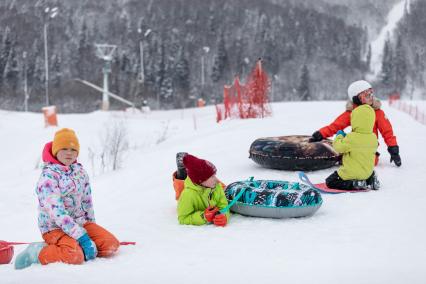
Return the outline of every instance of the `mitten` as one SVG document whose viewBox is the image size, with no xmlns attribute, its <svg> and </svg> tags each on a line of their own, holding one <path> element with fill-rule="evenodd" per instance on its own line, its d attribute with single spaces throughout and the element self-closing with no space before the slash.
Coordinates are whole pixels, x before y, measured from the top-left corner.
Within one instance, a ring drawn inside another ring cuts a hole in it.
<svg viewBox="0 0 426 284">
<path fill-rule="evenodd" d="M 324 139 L 324 138 L 320 132 L 319 131 L 315 131 L 312 135 L 312 137 L 310 137 L 308 141 L 311 142 L 318 142 Z"/>
<path fill-rule="evenodd" d="M 346 136 L 346 133 L 344 131 L 340 130 L 336 133 L 336 136 L 341 135 L 344 137 Z"/>
<path fill-rule="evenodd" d="M 214 225 L 219 226 L 220 226 L 224 227 L 227 223 L 227 218 L 225 214 L 219 214 L 215 216 L 213 220 Z"/>
<path fill-rule="evenodd" d="M 217 207 L 209 207 L 205 209 L 204 214 L 204 218 L 205 216 L 206 221 L 210 223 L 213 222 L 215 216 L 219 210 Z"/>
<path fill-rule="evenodd" d="M 389 146 L 388 148 L 388 152 L 389 152 L 391 156 L 390 161 L 391 163 L 394 162 L 396 166 L 400 167 L 402 163 L 401 162 L 401 158 L 399 154 L 399 146 Z"/>
<path fill-rule="evenodd" d="M 96 258 L 98 252 L 95 244 L 88 235 L 87 233 L 85 234 L 77 240 L 83 250 L 84 256 L 86 261 Z"/>
</svg>

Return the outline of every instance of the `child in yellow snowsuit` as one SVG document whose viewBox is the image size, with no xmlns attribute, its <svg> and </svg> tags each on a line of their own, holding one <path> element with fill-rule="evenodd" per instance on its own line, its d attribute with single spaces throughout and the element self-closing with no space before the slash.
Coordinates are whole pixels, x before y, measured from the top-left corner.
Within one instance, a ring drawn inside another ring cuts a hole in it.
<svg viewBox="0 0 426 284">
<path fill-rule="evenodd" d="M 347 134 L 340 130 L 336 135 L 333 145 L 334 149 L 343 155 L 342 162 L 342 166 L 335 172 L 326 179 L 327 186 L 331 188 L 351 190 L 365 188 L 378 189 L 380 185 L 374 172 L 374 166 L 375 156 L 378 146 L 378 141 L 376 136 L 373 132 L 375 120 L 375 113 L 372 107 L 366 104 L 358 107 L 351 112 L 351 120 L 352 132 Z"/>
</svg>

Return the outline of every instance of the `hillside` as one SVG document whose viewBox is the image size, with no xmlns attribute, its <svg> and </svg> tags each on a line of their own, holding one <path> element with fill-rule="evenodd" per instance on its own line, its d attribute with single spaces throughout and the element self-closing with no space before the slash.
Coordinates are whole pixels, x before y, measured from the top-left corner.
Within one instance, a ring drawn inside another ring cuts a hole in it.
<svg viewBox="0 0 426 284">
<path fill-rule="evenodd" d="M 333 120 L 344 108 L 344 101 L 333 102 L 283 103 L 273 104 L 273 117 L 264 119 L 234 120 L 216 124 L 214 108 L 192 109 L 153 112 L 149 114 L 114 112 L 97 112 L 86 114 L 59 114 L 60 127 L 70 127 L 75 129 L 80 139 L 81 147 L 80 160 L 90 173 L 97 222 L 114 232 L 121 241 L 137 241 L 136 247 L 122 247 L 114 258 L 101 259 L 78 266 L 55 264 L 43 267 L 37 265 L 22 271 L 14 271 L 12 265 L 0 265 L 1 283 L 42 283 L 58 281 L 64 284 L 73 283 L 276 283 L 284 281 L 291 283 L 353 283 L 359 284 L 400 283 L 421 284 L 425 280 L 424 259 L 426 254 L 424 218 L 426 153 L 420 147 L 426 143 L 426 127 L 414 121 L 411 117 L 384 104 L 383 108 L 392 123 L 401 148 L 402 168 L 390 164 L 385 144 L 380 140 L 381 161 L 376 170 L 382 185 L 381 191 L 360 194 L 323 195 L 324 203 L 316 215 L 306 218 L 283 220 L 262 219 L 233 215 L 227 227 L 221 228 L 211 226 L 195 227 L 178 225 L 171 174 L 175 167 L 175 153 L 181 151 L 186 151 L 211 161 L 218 167 L 218 176 L 226 183 L 254 176 L 260 179 L 277 179 L 297 181 L 296 173 L 261 168 L 248 158 L 248 148 L 255 138 L 281 135 L 308 134 Z M 40 171 L 37 166 L 44 143 L 51 140 L 56 128 L 44 128 L 41 114 L 0 111 L 2 161 L 0 165 L 0 215 L 1 239 L 12 241 L 37 241 L 41 239 L 37 226 L 36 211 L 37 202 L 34 190 Z M 122 121 L 126 130 L 129 147 L 120 170 L 101 173 L 91 161 L 89 147 L 95 152 L 101 149 L 106 126 Z M 326 169 L 309 174 L 312 180 L 321 181 L 336 169 Z M 15 247 L 18 254 L 24 247 Z"/>
</svg>

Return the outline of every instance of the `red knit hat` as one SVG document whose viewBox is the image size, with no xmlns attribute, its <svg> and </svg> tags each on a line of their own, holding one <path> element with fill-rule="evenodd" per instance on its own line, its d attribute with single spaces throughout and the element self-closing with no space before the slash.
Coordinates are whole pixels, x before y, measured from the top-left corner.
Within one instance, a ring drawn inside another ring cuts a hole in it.
<svg viewBox="0 0 426 284">
<path fill-rule="evenodd" d="M 216 168 L 213 164 L 206 160 L 200 159 L 196 157 L 189 154 L 186 154 L 183 159 L 183 163 L 187 171 L 187 174 L 193 183 L 197 184 L 201 184 L 203 182 L 207 180 L 211 177 L 216 174 Z"/>
</svg>

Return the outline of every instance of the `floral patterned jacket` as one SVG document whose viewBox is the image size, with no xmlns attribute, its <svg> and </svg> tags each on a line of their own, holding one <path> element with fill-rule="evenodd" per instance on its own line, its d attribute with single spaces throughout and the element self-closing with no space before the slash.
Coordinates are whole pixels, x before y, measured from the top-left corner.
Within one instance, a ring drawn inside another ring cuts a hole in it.
<svg viewBox="0 0 426 284">
<path fill-rule="evenodd" d="M 52 146 L 52 142 L 45 144 L 43 152 L 43 161 L 45 162 L 36 190 L 39 202 L 38 210 L 39 212 L 38 223 L 41 233 L 43 234 L 56 229 L 60 229 L 68 235 L 75 239 L 79 238 L 87 232 L 82 226 L 87 222 L 95 222 L 94 212 L 92 203 L 91 190 L 87 173 L 79 163 L 74 163 L 69 166 L 65 166 L 55 159 L 51 152 Z"/>
</svg>

